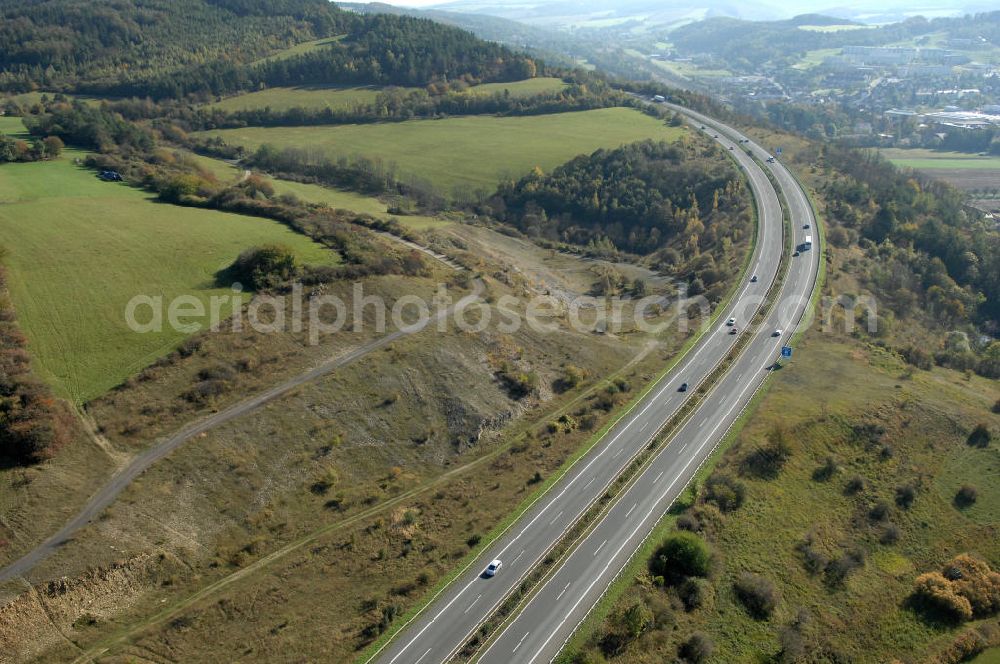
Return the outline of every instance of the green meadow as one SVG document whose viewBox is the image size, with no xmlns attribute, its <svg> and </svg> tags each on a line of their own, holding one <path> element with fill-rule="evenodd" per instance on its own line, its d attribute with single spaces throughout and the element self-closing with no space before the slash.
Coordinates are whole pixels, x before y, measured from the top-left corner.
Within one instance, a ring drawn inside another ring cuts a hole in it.
<svg viewBox="0 0 1000 664">
<path fill-rule="evenodd" d="M 276 87 L 226 98 L 211 104 L 210 107 L 230 112 L 268 108 L 279 113 L 294 108 L 317 110 L 328 108 L 336 110 L 348 110 L 360 105 L 373 103 L 382 88 L 375 86 L 302 86 L 298 87 Z M 489 83 L 470 88 L 465 94 L 488 95 L 507 92 L 514 97 L 525 97 L 564 89 L 566 85 L 561 79 L 542 77 L 509 83 Z"/>
<path fill-rule="evenodd" d="M 327 205 L 336 209 L 348 210 L 381 218 L 395 217 L 404 225 L 417 229 L 427 229 L 447 225 L 452 222 L 434 217 L 419 215 L 394 215 L 389 213 L 387 204 L 378 198 L 357 193 L 309 183 L 303 183 L 274 178 L 257 173 L 270 182 L 278 195 L 292 194 L 304 202 Z M 184 153 L 187 157 L 193 160 L 205 171 L 213 175 L 222 183 L 231 183 L 243 177 L 244 169 L 221 160 L 191 153 Z"/>
<path fill-rule="evenodd" d="M 396 164 L 403 177 L 414 176 L 427 180 L 444 191 L 452 191 L 455 187 L 492 190 L 504 177 L 520 177 L 535 167 L 550 170 L 576 156 L 602 148 L 611 148 L 644 139 L 675 140 L 685 131 L 680 128 L 670 128 L 662 121 L 629 108 L 610 108 L 589 111 L 522 117 L 469 116 L 379 124 L 268 128 L 252 127 L 206 132 L 202 134 L 220 136 L 229 143 L 253 149 L 265 143 L 321 151 L 331 158 L 363 155 Z"/>
<path fill-rule="evenodd" d="M 1000 156 L 983 156 L 976 154 L 953 152 L 943 152 L 925 149 L 882 149 L 880 154 L 898 166 L 916 169 L 942 169 L 957 170 L 1000 169 Z"/>
<path fill-rule="evenodd" d="M 215 283 L 215 273 L 229 265 L 244 248 L 264 243 L 281 243 L 292 247 L 303 264 L 333 264 L 338 258 L 324 247 L 274 221 L 220 212 L 160 204 L 143 192 L 118 183 L 98 181 L 93 172 L 73 164 L 83 153 L 69 151 L 57 162 L 0 165 L 0 244 L 5 248 L 9 290 L 38 371 L 61 395 L 80 403 L 97 396 L 175 348 L 187 334 L 164 327 L 164 331 L 141 334 L 131 331 L 125 321 L 126 304 L 137 294 L 163 298 L 165 304 L 178 295 L 191 295 L 207 305 L 212 296 L 232 294 Z M 3 117 L 0 131 L 11 131 L 11 119 Z"/>
</svg>

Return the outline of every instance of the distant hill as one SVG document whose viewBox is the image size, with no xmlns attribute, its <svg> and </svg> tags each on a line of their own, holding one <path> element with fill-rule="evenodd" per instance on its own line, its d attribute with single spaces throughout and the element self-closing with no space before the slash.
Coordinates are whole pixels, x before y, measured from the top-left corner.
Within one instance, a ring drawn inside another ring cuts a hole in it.
<svg viewBox="0 0 1000 664">
<path fill-rule="evenodd" d="M 217 95 L 275 85 L 329 84 L 367 84 L 421 86 L 437 80 L 465 79 L 472 83 L 519 80 L 535 76 L 536 66 L 529 58 L 450 26 L 404 16 L 360 14 L 341 10 L 326 0 L 117 0 L 113 3 L 84 0 L 44 0 L 30 3 L 0 0 L 0 85 L 1 90 L 23 92 L 37 89 L 173 99 L 189 95 Z M 338 38 L 315 48 L 286 50 L 293 46 L 330 37 Z M 263 57 L 285 51 L 282 58 Z"/>
</svg>

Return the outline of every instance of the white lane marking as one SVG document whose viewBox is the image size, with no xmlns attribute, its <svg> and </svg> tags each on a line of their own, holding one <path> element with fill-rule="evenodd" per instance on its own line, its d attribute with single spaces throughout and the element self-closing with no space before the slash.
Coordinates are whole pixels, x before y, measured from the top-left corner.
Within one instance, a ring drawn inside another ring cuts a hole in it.
<svg viewBox="0 0 1000 664">
<path fill-rule="evenodd" d="M 658 482 L 665 472 L 661 471 L 654 480 L 654 484 Z"/>
<path fill-rule="evenodd" d="M 569 616 L 579 605 L 583 600 L 586 595 L 593 587 L 597 582 L 597 578 L 595 578 L 584 592 L 582 597 L 579 599 L 571 610 L 569 614 L 567 614 L 556 628 L 556 629 L 544 642 L 541 647 L 529 661 L 528 664 L 533 664 L 533 663 L 547 646 L 547 645 L 566 621 L 568 620 Z M 753 385 L 747 385 L 740 393 L 735 402 L 732 408 L 727 411 L 726 417 L 731 416 L 732 411 L 739 403 L 745 395 L 747 390 Z M 680 475 L 683 475 L 694 459 L 692 458 L 684 467 L 679 475 L 672 481 L 670 486 L 661 496 L 660 500 L 667 495 L 671 488 L 677 481 Z M 704 442 L 700 445 L 699 453 L 707 441 L 711 440 L 721 424 L 721 422 L 713 428 L 712 433 L 706 437 Z M 623 549 L 625 545 L 638 530 L 640 526 L 637 526 L 636 530 L 625 540 L 611 560 Z M 612 561 L 609 561 L 602 572 L 598 576 L 598 578 L 605 573 L 610 567 Z M 802 198 L 802 191 L 797 187 L 793 187 L 796 189 L 796 193 L 799 198 Z M 769 188 L 772 198 L 777 198 L 773 188 Z M 664 474 L 662 472 L 657 476 L 656 481 Z M 653 508 L 651 508 L 649 514 L 647 517 L 653 513 Z M 804 288 L 808 289 L 808 285 Z"/>
<path fill-rule="evenodd" d="M 637 506 L 637 503 L 636 503 L 628 510 L 625 516 L 625 518 L 629 518 L 628 517 L 631 513 Z"/>
<path fill-rule="evenodd" d="M 699 454 L 714 437 L 716 433 L 744 397 L 749 389 L 757 387 L 752 383 L 748 383 L 739 394 L 736 402 L 718 422 L 712 430 L 705 435 L 697 451 L 674 477 L 668 486 L 652 504 L 650 509 L 633 530 L 622 542 L 613 554 L 608 557 L 607 562 L 603 568 L 583 591 L 577 600 L 531 658 L 525 664 L 531 664 L 535 661 L 582 602 L 601 578 L 609 570 L 615 559 L 625 548 L 633 537 L 639 532 L 643 525 L 654 513 L 658 505 L 665 498 L 691 465 L 697 459 Z M 608 542 L 605 538 L 598 551 Z"/>
<path fill-rule="evenodd" d="M 624 453 L 624 448 L 622 448 L 612 456 L 612 459 L 617 458 L 623 451 Z"/>
<path fill-rule="evenodd" d="M 552 525 L 561 517 L 564 512 L 565 511 L 561 511 L 550 521 L 550 525 Z"/>
<path fill-rule="evenodd" d="M 463 613 L 463 614 L 467 614 L 479 600 L 482 596 L 482 594 L 481 594 L 476 597 L 476 598 L 467 608 Z"/>
<path fill-rule="evenodd" d="M 565 586 L 559 594 L 557 595 L 556 600 L 557 601 L 561 598 L 569 587 L 571 582 L 567 582 Z"/>
<path fill-rule="evenodd" d="M 647 421 L 646 424 L 644 424 L 640 430 L 640 433 L 644 432 L 648 427 L 650 423 L 651 422 Z"/>
<path fill-rule="evenodd" d="M 515 653 L 530 633 L 531 632 L 527 632 L 521 639 L 515 647 L 512 652 Z"/>
<path fill-rule="evenodd" d="M 593 476 L 584 486 L 583 488 L 585 489 L 587 487 L 593 482 L 595 478 Z"/>
<path fill-rule="evenodd" d="M 699 426 L 699 428 L 700 428 L 704 427 L 707 423 L 708 421 L 708 417 L 704 418 Z"/>
<path fill-rule="evenodd" d="M 590 467 L 599 460 L 611 445 L 637 420 L 660 399 L 664 392 L 673 387 L 668 380 L 664 385 L 641 411 L 616 434 L 610 443 L 599 451 L 578 474 L 570 478 L 566 485 L 559 494 L 552 498 L 512 541 L 507 544 L 498 554 L 502 554 L 514 544 L 553 504 L 573 486 L 577 479 L 583 476 Z M 415 634 L 389 662 L 392 664 L 419 639 L 436 620 L 440 617 L 480 579 L 478 573 L 421 629 Z M 683 367 L 675 367 L 671 374 L 680 375 L 696 360 L 707 347 L 708 337 L 702 343 L 701 350 L 693 352 L 683 362 Z M 760 192 L 770 207 L 778 207 L 777 194 L 772 186 Z M 740 294 L 734 301 L 742 300 L 752 284 L 746 283 Z M 801 203 L 805 203 L 803 193 L 796 185 L 796 194 Z M 762 235 L 767 233 L 766 216 L 762 224 Z M 763 245 L 759 244 L 757 253 L 763 252 Z M 659 481 L 662 471 L 655 481 Z M 593 477 L 586 485 L 593 482 Z"/>
<path fill-rule="evenodd" d="M 418 658 L 414 664 L 418 664 L 422 660 L 431 652 L 432 648 L 428 648 L 420 658 Z"/>
<path fill-rule="evenodd" d="M 689 443 L 687 442 L 685 442 L 680 451 L 682 454 L 687 447 Z"/>
<path fill-rule="evenodd" d="M 517 561 L 525 552 L 525 550 L 523 550 L 513 559 L 512 564 L 517 562 Z"/>
<path fill-rule="evenodd" d="M 607 542 L 606 538 L 598 547 L 595 551 L 593 555 L 596 557 L 604 546 L 605 546 Z"/>
</svg>

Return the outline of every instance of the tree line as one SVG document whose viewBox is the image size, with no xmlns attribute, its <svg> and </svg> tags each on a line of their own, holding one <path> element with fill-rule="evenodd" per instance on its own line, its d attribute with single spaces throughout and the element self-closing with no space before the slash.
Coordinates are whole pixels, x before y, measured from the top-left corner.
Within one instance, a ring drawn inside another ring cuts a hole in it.
<svg viewBox="0 0 1000 664">
<path fill-rule="evenodd" d="M 48 136 L 43 139 L 36 138 L 29 142 L 22 139 L 12 138 L 0 133 L 0 163 L 7 162 L 22 162 L 41 161 L 56 158 L 60 155 L 64 147 L 63 141 L 58 136 Z"/>
<path fill-rule="evenodd" d="M 55 399 L 50 388 L 32 373 L 30 357 L 26 349 L 27 341 L 17 324 L 15 311 L 8 294 L 6 284 L 6 272 L 0 266 L 0 460 L 19 465 L 27 465 L 40 462 L 51 456 L 71 438 L 70 418 L 63 405 Z M 5 252 L 0 248 L 0 257 Z"/>
</svg>

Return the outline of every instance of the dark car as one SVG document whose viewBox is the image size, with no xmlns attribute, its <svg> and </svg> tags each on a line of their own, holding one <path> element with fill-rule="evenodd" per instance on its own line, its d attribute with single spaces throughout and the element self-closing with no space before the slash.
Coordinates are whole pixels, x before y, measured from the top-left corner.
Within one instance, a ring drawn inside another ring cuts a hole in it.
<svg viewBox="0 0 1000 664">
<path fill-rule="evenodd" d="M 687 391 L 689 386 L 687 382 L 683 382 L 680 386 L 678 390 L 680 392 L 685 392 Z"/>
<path fill-rule="evenodd" d="M 751 283 L 756 283 L 758 282 L 758 278 L 757 275 L 753 275 L 751 278 Z"/>
</svg>

